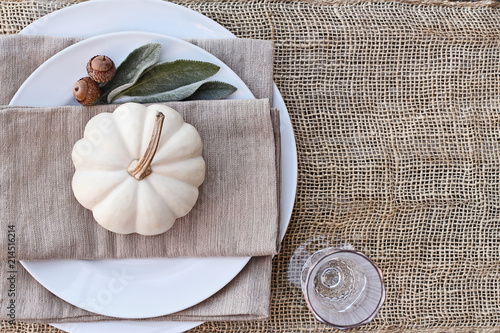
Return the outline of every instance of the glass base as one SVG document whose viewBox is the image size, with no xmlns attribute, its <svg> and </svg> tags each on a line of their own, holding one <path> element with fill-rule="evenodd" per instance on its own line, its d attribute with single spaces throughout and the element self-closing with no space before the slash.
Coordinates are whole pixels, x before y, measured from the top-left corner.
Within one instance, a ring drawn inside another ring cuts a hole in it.
<svg viewBox="0 0 500 333">
<path fill-rule="evenodd" d="M 385 301 L 385 287 L 382 272 L 374 262 L 362 253 L 355 251 L 350 245 L 343 243 L 341 248 L 329 247 L 317 250 L 322 245 L 328 244 L 324 238 L 317 238 L 297 249 L 289 265 L 289 279 L 292 284 L 298 285 L 297 273 L 300 269 L 300 291 L 302 293 L 307 305 L 317 320 L 339 329 L 347 329 L 360 326 L 373 320 Z M 311 253 L 313 249 L 317 251 Z"/>
</svg>

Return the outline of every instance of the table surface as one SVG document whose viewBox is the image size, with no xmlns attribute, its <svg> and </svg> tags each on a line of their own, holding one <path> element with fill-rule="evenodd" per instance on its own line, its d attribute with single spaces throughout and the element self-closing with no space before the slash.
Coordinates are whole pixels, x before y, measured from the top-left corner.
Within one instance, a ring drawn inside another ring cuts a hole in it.
<svg viewBox="0 0 500 333">
<path fill-rule="evenodd" d="M 270 319 L 266 321 L 205 323 L 192 332 L 328 332 L 330 328 L 314 320 L 303 301 L 298 287 L 288 278 L 297 272 L 289 263 L 297 249 L 306 243 L 311 248 L 321 248 L 345 241 L 372 258 L 384 272 L 387 289 L 387 300 L 379 314 L 364 330 L 438 332 L 496 331 L 499 325 L 500 229 L 500 105 L 499 101 L 500 17 L 496 1 L 462 2 L 430 0 L 424 5 L 416 1 L 395 2 L 383 1 L 202 1 L 179 0 L 174 1 L 214 19 L 239 37 L 275 41 L 275 80 L 288 108 L 296 136 L 299 165 L 298 186 L 294 212 L 279 255 L 274 258 Z M 0 33 L 14 34 L 34 20 L 50 12 L 79 1 L 3 1 L 0 5 Z M 47 325 L 18 323 L 0 328 L 0 332 L 58 332 Z"/>
</svg>

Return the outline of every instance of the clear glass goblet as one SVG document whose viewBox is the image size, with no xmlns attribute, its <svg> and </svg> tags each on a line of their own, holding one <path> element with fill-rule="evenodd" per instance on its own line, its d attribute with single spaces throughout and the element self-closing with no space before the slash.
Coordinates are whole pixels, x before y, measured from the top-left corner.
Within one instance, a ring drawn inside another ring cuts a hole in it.
<svg viewBox="0 0 500 333">
<path fill-rule="evenodd" d="M 307 305 L 316 319 L 338 329 L 347 329 L 357 327 L 368 323 L 375 317 L 385 301 L 385 287 L 382 272 L 374 262 L 364 254 L 355 250 L 349 245 L 344 243 L 340 246 L 323 248 L 313 253 L 304 260 L 296 260 L 300 257 L 303 258 L 304 248 L 299 249 L 299 255 L 295 255 L 291 262 L 290 267 L 295 267 L 298 263 L 303 264 L 300 274 L 300 286 Z M 294 270 L 289 269 L 289 273 Z"/>
</svg>

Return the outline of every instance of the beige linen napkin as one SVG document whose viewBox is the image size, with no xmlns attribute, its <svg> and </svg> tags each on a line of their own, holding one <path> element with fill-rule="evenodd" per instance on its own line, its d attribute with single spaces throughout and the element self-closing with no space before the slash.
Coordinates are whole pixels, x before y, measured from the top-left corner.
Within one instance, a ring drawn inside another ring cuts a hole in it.
<svg viewBox="0 0 500 333">
<path fill-rule="evenodd" d="M 210 298 L 188 309 L 169 315 L 142 320 L 146 321 L 227 321 L 250 320 L 263 320 L 269 317 L 269 304 L 271 277 L 271 257 L 254 257 L 236 277 L 226 286 Z M 35 323 L 56 323 L 89 322 L 123 320 L 119 318 L 114 318 L 95 314 L 74 306 L 57 297 L 35 281 L 29 273 L 18 264 L 15 284 L 16 288 L 15 321 Z M 0 305 L 8 304 L 7 283 L 0 283 Z M 0 309 L 0 320 L 10 320 L 6 306 Z M 1 272 L 8 272 L 7 262 L 2 261 L 0 265 Z M 132 306 L 141 306 L 136 304 L 131 301 Z"/>
<path fill-rule="evenodd" d="M 239 276 L 215 296 L 196 306 L 176 314 L 155 320 L 226 320 L 261 319 L 268 315 L 268 306 L 271 256 L 254 257 Z M 23 82 L 30 72 L 50 56 L 78 39 L 31 36 L 8 36 L 0 39 L 0 97 L 1 103 L 7 103 L 19 84 Z M 265 42 L 234 39 L 217 41 L 192 41 L 202 47 L 205 43 L 209 51 L 225 62 L 232 65 L 232 69 L 250 86 L 256 97 L 270 97 L 272 93 L 272 45 Z M 106 317 L 95 315 L 74 307 L 52 295 L 34 281 L 18 264 L 18 273 L 17 280 L 18 286 L 19 304 L 25 304 L 18 308 L 17 319 L 41 322 L 110 320 Z M 217 246 L 221 237 L 217 236 L 211 241 L 206 239 L 201 243 L 213 247 L 209 254 L 198 245 L 183 252 L 173 247 L 145 248 L 145 252 L 129 249 L 124 241 L 113 239 L 113 250 L 97 247 L 93 254 L 100 258 L 109 257 L 132 257 L 172 255 L 193 256 L 197 250 L 199 255 L 231 255 L 233 250 L 240 251 L 240 255 L 254 255 L 249 252 L 245 254 L 243 243 L 235 242 L 236 247 Z M 41 257 L 26 245 L 34 242 L 48 247 L 47 254 L 74 258 L 89 250 L 80 248 L 81 237 L 72 241 L 62 240 L 61 246 L 71 249 L 68 255 L 62 254 L 35 232 L 36 228 L 30 233 L 18 232 L 20 241 L 24 242 L 22 248 L 18 246 L 19 251 L 18 258 L 25 255 L 32 258 Z M 277 111 L 269 113 L 267 101 L 228 101 L 223 104 L 230 108 L 240 108 L 243 113 L 253 106 L 267 110 L 267 134 L 272 131 L 272 138 L 278 148 L 271 160 L 277 163 L 279 159 L 279 128 L 269 124 L 278 124 Z M 7 124 L 20 124 L 13 115 L 19 112 L 32 115 L 41 112 L 36 108 L 3 108 L 2 115 Z M 64 128 L 58 121 L 69 116 L 64 108 L 54 108 L 51 112 L 60 116 L 57 121 L 48 125 L 52 128 Z M 172 103 L 178 107 L 181 105 L 194 110 L 219 102 L 195 102 L 191 103 Z M 85 108 L 79 121 L 83 124 L 93 112 L 99 112 L 97 107 Z M 39 206 L 25 212 L 26 216 L 38 215 Z M 4 298 L 7 293 L 3 284 L 0 288 L 0 297 Z M 278 249 L 276 239 L 272 239 L 272 253 Z M 64 184 L 55 183 L 51 188 L 64 189 Z M 2 141 L 2 151 L 13 148 Z M 133 243 L 142 243 L 134 235 L 130 237 Z M 9 125 L 12 134 L 18 125 Z M 267 198 L 277 202 L 276 194 Z M 191 120 L 189 111 L 184 110 L 185 116 Z M 29 191 L 25 193 L 36 197 L 36 192 Z M 269 254 L 267 249 L 261 249 L 263 255 Z M 64 149 L 70 147 L 71 143 L 64 143 Z M 277 228 L 272 238 L 278 238 Z M 4 183 L 3 187 L 13 185 L 9 182 Z M 1 202 L 9 202 L 3 195 Z M 231 61 L 233 54 L 238 61 Z M 24 57 L 19 57 L 20 48 Z M 36 153 L 36 149 L 32 149 L 29 153 Z M 196 118 L 201 114 L 192 113 Z M 96 239 L 92 239 L 90 244 L 94 244 Z M 102 239 L 110 240 L 107 235 Z M 1 318 L 9 319 L 2 314 Z M 17 204 L 16 209 L 23 205 Z M 2 260 L 2 266 L 7 264 Z"/>
<path fill-rule="evenodd" d="M 7 225 L 15 225 L 20 232 L 16 235 L 18 258 L 22 260 L 73 259 L 99 259 L 163 257 L 250 256 L 263 256 L 277 253 L 279 246 L 279 206 L 277 194 L 276 152 L 269 104 L 267 100 L 237 100 L 181 102 L 168 104 L 180 113 L 187 123 L 192 124 L 201 135 L 206 169 L 205 181 L 200 187 L 198 201 L 190 213 L 176 221 L 173 227 L 161 235 L 147 236 L 136 234 L 124 235 L 110 232 L 95 222 L 91 212 L 79 204 L 72 191 L 71 182 L 74 172 L 71 154 L 74 143 L 83 137 L 83 129 L 92 116 L 101 112 L 112 112 L 117 105 L 86 107 L 74 106 L 47 108 L 8 107 L 0 110 L 0 187 L 7 189 L 8 194 L 0 199 L 0 224 L 5 230 Z M 7 253 L 0 251 L 0 260 L 7 260 Z"/>
</svg>

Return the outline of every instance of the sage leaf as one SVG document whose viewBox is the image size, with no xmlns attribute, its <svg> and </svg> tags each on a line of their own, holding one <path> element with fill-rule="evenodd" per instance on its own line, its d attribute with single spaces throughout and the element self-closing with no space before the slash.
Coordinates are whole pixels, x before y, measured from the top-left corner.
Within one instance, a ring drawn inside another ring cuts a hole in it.
<svg viewBox="0 0 500 333">
<path fill-rule="evenodd" d="M 209 81 L 201 85 L 195 92 L 195 93 L 184 99 L 185 100 L 214 100 L 223 99 L 234 93 L 237 89 L 236 87 L 230 84 L 224 82 L 216 81 Z"/>
<path fill-rule="evenodd" d="M 185 94 L 192 89 L 190 85 L 204 80 L 214 75 L 219 71 L 220 67 L 214 64 L 206 62 L 180 59 L 170 62 L 166 62 L 153 66 L 142 74 L 133 86 L 121 92 L 119 96 L 125 95 L 128 96 L 146 96 L 159 94 L 174 91 L 183 87 L 187 87 L 181 90 L 186 92 L 181 94 Z"/>
<path fill-rule="evenodd" d="M 204 81 L 199 81 L 189 85 L 183 86 L 176 89 L 155 94 L 147 96 L 122 96 L 116 101 L 119 103 L 129 102 L 146 103 L 157 103 L 171 101 L 179 101 L 184 99 L 190 96 L 195 93 L 198 88 L 206 82 Z"/>
<path fill-rule="evenodd" d="M 199 81 L 173 90 L 147 96 L 122 96 L 116 100 L 119 103 L 131 102 L 144 103 L 156 103 L 172 101 L 177 101 L 191 99 L 192 96 L 204 97 L 201 99 L 221 99 L 226 97 L 238 89 L 230 84 L 216 81 Z"/>
<path fill-rule="evenodd" d="M 101 87 L 103 91 L 97 103 L 99 104 L 106 103 L 110 103 L 118 94 L 134 85 L 141 75 L 158 61 L 160 54 L 162 44 L 158 43 L 148 43 L 132 51 L 122 63 L 117 67 L 115 75 L 112 80 L 111 80 Z"/>
</svg>

